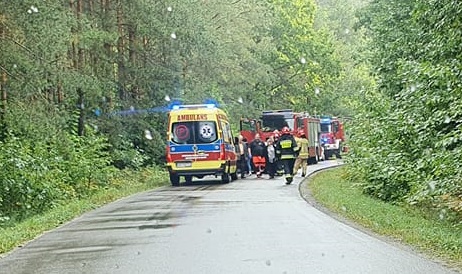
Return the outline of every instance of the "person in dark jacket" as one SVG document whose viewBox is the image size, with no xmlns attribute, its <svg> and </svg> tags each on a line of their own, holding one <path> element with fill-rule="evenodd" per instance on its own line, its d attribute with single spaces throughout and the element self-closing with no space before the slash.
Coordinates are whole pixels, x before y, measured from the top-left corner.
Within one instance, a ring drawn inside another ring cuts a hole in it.
<svg viewBox="0 0 462 274">
<path fill-rule="evenodd" d="M 247 148 L 248 146 L 247 161 L 246 160 L 247 166 L 246 171 L 250 177 L 251 174 L 252 176 L 252 169 L 253 171 L 252 164 L 252 154 L 251 156 L 249 145 L 247 140 L 244 136 L 243 141 L 246 145 Z"/>
<path fill-rule="evenodd" d="M 297 156 L 298 148 L 296 141 L 292 135 L 288 127 L 283 127 L 281 134 L 282 134 L 276 145 L 276 154 L 282 163 L 284 167 L 284 171 L 286 182 L 286 184 L 290 184 L 293 179 L 293 174 L 294 163 Z"/>
<path fill-rule="evenodd" d="M 260 139 L 260 135 L 257 133 L 254 140 L 250 143 L 250 149 L 252 157 L 252 161 L 254 165 L 255 171 L 255 173 L 259 179 L 261 177 L 265 169 L 266 161 L 266 146 L 264 142 Z"/>
<path fill-rule="evenodd" d="M 279 159 L 280 158 L 276 157 L 276 174 L 274 175 L 281 176 L 284 174 L 284 169 L 283 165 Z M 278 142 L 280 137 L 280 133 L 279 130 L 275 130 L 273 133 L 274 143 L 275 147 Z"/>
<path fill-rule="evenodd" d="M 247 158 L 249 157 L 248 152 L 248 148 L 247 144 L 242 140 L 244 139 L 242 135 L 239 135 L 236 139 L 235 149 L 237 156 L 237 166 L 240 171 L 241 177 L 241 179 L 245 178 L 247 162 Z"/>
</svg>

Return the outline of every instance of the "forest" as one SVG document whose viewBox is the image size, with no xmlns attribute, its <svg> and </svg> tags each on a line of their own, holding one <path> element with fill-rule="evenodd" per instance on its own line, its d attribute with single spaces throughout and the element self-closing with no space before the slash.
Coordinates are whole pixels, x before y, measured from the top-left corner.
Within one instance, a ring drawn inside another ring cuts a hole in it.
<svg viewBox="0 0 462 274">
<path fill-rule="evenodd" d="M 114 187 L 111 180 L 120 170 L 163 167 L 167 99 L 199 104 L 207 99 L 214 99 L 226 110 L 233 121 L 258 115 L 264 109 L 292 109 L 315 115 L 332 115 L 349 118 L 347 124 L 350 152 L 346 159 L 348 178 L 370 195 L 391 203 L 404 203 L 436 210 L 460 223 L 462 212 L 462 103 L 462 63 L 462 4 L 458 1 L 328 0 L 75 0 L 13 1 L 0 0 L 0 224 L 9 220 L 25 218 L 71 200 L 87 196 L 96 191 Z M 238 133 L 237 121 L 233 126 L 234 134 Z"/>
</svg>

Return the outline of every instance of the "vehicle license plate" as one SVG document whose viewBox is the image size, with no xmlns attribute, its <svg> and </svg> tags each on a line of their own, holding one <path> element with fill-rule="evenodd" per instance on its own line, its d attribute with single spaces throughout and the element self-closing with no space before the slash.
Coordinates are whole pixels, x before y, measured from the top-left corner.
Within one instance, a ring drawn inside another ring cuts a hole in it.
<svg viewBox="0 0 462 274">
<path fill-rule="evenodd" d="M 190 162 L 177 162 L 176 165 L 176 167 L 181 168 L 187 167 L 191 167 L 192 165 L 192 163 Z"/>
</svg>

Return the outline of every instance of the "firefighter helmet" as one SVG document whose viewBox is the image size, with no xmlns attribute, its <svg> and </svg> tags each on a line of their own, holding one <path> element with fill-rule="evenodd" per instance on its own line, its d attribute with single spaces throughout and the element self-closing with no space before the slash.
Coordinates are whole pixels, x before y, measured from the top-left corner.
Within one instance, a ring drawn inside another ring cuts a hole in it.
<svg viewBox="0 0 462 274">
<path fill-rule="evenodd" d="M 283 135 L 288 134 L 290 134 L 290 130 L 289 127 L 286 126 L 282 128 L 282 133 Z"/>
<path fill-rule="evenodd" d="M 280 134 L 278 130 L 277 129 L 273 131 L 273 137 L 277 139 L 278 138 L 280 137 Z"/>
</svg>

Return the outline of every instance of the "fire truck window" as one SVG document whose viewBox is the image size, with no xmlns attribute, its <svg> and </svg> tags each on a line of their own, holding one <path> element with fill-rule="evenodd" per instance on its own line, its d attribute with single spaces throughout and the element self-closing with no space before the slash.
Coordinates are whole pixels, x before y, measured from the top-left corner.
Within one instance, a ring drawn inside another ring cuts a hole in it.
<svg viewBox="0 0 462 274">
<path fill-rule="evenodd" d="M 337 123 L 333 123 L 333 132 L 338 132 L 339 128 L 339 124 Z"/>
<path fill-rule="evenodd" d="M 331 125 L 329 124 L 321 124 L 321 132 L 325 133 L 330 132 L 331 132 Z"/>
<path fill-rule="evenodd" d="M 266 131 L 268 132 L 276 130 L 280 130 L 284 127 L 286 126 L 292 129 L 293 129 L 295 124 L 295 120 L 290 118 L 285 118 L 282 116 L 270 115 L 272 116 L 263 116 L 263 124 L 262 131 Z"/>
<path fill-rule="evenodd" d="M 286 123 L 288 127 L 293 130 L 295 127 L 295 120 L 293 119 L 286 119 L 285 125 Z"/>
<path fill-rule="evenodd" d="M 303 127 L 303 119 L 302 118 L 298 118 L 296 119 L 297 123 L 297 127 L 298 129 L 302 129 Z"/>
<path fill-rule="evenodd" d="M 249 120 L 245 119 L 240 121 L 240 130 L 251 131 L 255 132 L 256 130 L 256 125 L 254 120 Z"/>
</svg>

